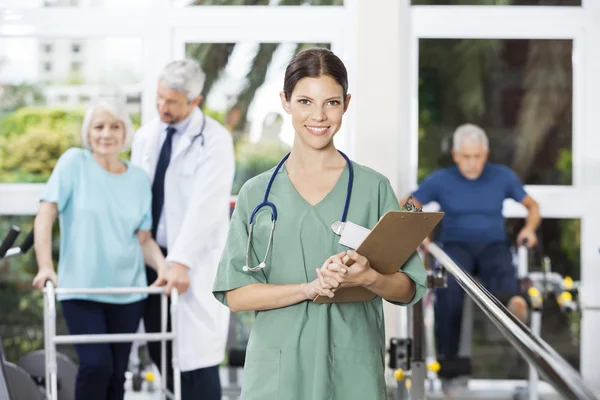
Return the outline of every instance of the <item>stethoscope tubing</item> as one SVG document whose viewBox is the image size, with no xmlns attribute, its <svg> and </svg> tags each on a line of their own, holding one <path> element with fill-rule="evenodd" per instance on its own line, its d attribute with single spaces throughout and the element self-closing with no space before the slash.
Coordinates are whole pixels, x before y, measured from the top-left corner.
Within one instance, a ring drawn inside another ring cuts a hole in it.
<svg viewBox="0 0 600 400">
<path fill-rule="evenodd" d="M 270 177 L 264 196 L 263 201 L 255 207 L 251 214 L 249 221 L 249 228 L 246 252 L 245 263 L 243 270 L 247 272 L 250 271 L 254 272 L 259 270 L 265 268 L 267 259 L 271 248 L 271 244 L 277 218 L 277 209 L 274 203 L 268 201 L 268 197 L 276 176 L 285 162 L 289 157 L 291 153 L 287 153 L 278 164 Z M 255 219 L 258 212 L 265 207 L 269 207 L 271 210 L 271 220 L 272 222 L 267 249 L 264 259 L 257 267 L 250 267 L 248 266 L 251 241 Z M 342 152 L 338 150 L 338 152 L 345 158 L 349 171 L 349 176 L 346 197 L 342 216 L 341 223 L 345 223 L 347 218 L 354 177 L 354 172 L 352 164 L 349 158 Z"/>
</svg>

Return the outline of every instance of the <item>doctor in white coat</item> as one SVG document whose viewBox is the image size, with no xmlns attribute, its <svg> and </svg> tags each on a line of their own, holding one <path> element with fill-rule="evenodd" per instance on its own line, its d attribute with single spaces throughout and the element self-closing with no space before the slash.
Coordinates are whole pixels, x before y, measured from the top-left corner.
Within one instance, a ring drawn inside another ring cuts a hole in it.
<svg viewBox="0 0 600 400">
<path fill-rule="evenodd" d="M 182 373 L 182 399 L 221 400 L 221 389 L 217 366 L 224 360 L 230 312 L 213 297 L 212 288 L 221 254 L 226 240 L 229 222 L 229 203 L 235 168 L 233 141 L 230 133 L 215 120 L 203 114 L 198 107 L 205 78 L 204 73 L 196 62 L 189 60 L 171 62 L 163 70 L 158 80 L 156 101 L 159 117 L 141 128 L 134 137 L 131 161 L 145 170 L 152 182 L 153 200 L 152 208 L 153 220 L 152 230 L 156 241 L 165 253 L 170 266 L 165 276 L 157 277 L 152 269 L 147 268 L 148 283 L 166 285 L 167 290 L 175 285 L 180 292 L 178 357 Z M 149 296 L 144 317 L 146 332 L 160 332 L 160 296 Z M 149 349 L 153 361 L 160 367 L 160 342 L 150 342 Z M 172 391 L 171 349 L 167 351 L 168 385 Z"/>
</svg>

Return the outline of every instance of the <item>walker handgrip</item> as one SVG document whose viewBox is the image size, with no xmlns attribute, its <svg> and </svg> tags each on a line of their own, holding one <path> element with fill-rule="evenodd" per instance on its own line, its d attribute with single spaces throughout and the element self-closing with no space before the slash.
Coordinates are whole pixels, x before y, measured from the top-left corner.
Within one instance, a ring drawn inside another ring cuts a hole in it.
<svg viewBox="0 0 600 400">
<path fill-rule="evenodd" d="M 20 229 L 16 226 L 13 225 L 10 229 L 9 231 L 0 245 L 0 258 L 3 258 L 6 254 L 6 253 L 13 244 L 20 233 Z"/>
<path fill-rule="evenodd" d="M 24 240 L 19 247 L 20 247 L 21 251 L 22 254 L 26 253 L 32 246 L 34 242 L 34 230 L 32 229 Z"/>
</svg>

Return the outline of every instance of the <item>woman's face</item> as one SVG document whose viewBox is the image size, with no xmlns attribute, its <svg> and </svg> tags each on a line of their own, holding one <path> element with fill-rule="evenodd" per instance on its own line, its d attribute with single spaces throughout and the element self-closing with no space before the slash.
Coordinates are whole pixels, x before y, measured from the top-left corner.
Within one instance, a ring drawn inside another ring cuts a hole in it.
<svg viewBox="0 0 600 400">
<path fill-rule="evenodd" d="M 300 79 L 293 90 L 290 100 L 286 100 L 283 91 L 280 95 L 283 107 L 287 113 L 291 115 L 296 137 L 309 147 L 318 150 L 326 147 L 332 142 L 334 135 L 340 130 L 343 115 L 347 109 L 350 99 L 350 94 L 343 98 L 343 88 L 332 77 L 324 75 L 317 78 L 307 77 Z"/>
<path fill-rule="evenodd" d="M 105 156 L 118 155 L 123 147 L 125 139 L 125 129 L 123 123 L 109 112 L 101 108 L 97 108 L 94 112 L 89 130 L 88 138 L 92 152 L 99 155 Z"/>
</svg>

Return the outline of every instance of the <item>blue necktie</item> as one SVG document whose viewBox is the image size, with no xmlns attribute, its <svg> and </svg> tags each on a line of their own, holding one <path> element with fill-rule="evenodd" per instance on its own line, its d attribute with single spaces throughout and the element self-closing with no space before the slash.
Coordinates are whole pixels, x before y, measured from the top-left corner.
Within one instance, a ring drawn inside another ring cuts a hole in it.
<svg viewBox="0 0 600 400">
<path fill-rule="evenodd" d="M 173 127 L 169 126 L 166 131 L 166 137 L 161 149 L 157 164 L 152 187 L 152 234 L 155 239 L 157 230 L 157 229 L 164 203 L 164 178 L 170 161 L 172 149 L 172 139 L 177 130 Z"/>
</svg>

